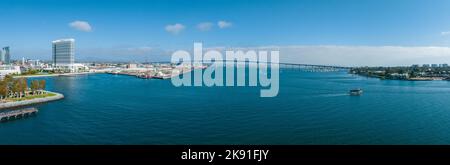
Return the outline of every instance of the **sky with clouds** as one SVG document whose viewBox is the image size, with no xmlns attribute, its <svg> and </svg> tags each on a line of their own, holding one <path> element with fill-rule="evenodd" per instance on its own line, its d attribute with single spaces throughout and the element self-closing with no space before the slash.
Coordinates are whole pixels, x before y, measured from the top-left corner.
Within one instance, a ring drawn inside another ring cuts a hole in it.
<svg viewBox="0 0 450 165">
<path fill-rule="evenodd" d="M 450 1 L 446 0 L 278 0 L 153 0 L 68 0 L 64 1 L 48 0 L 4 0 L 0 16 L 2 21 L 0 31 L 0 46 L 10 46 L 13 59 L 29 58 L 49 60 L 51 56 L 51 41 L 62 38 L 76 38 L 76 60 L 127 61 L 167 61 L 173 51 L 181 49 L 191 50 L 194 42 L 202 42 L 205 47 L 232 47 L 263 49 L 275 49 L 280 50 L 281 61 L 304 63 L 346 65 L 356 66 L 363 65 L 408 65 L 418 63 L 450 63 Z"/>
</svg>

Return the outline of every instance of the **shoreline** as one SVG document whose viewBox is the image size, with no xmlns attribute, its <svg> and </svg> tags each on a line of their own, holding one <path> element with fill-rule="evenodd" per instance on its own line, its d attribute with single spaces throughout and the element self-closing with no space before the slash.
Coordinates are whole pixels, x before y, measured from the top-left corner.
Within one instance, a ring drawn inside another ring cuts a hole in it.
<svg viewBox="0 0 450 165">
<path fill-rule="evenodd" d="M 196 69 L 190 69 L 186 70 L 182 70 L 178 73 L 174 75 L 171 73 L 172 74 L 168 74 L 161 76 L 150 76 L 144 75 L 147 73 L 145 72 L 130 73 L 122 72 L 116 72 L 118 73 L 110 72 L 102 72 L 104 73 L 112 75 L 117 75 L 130 76 L 143 79 L 159 79 L 163 80 L 170 79 L 177 76 L 188 73 L 189 73 Z M 195 68 L 198 69 L 205 69 L 203 68 Z M 97 73 L 99 73 L 98 71 Z"/>
<path fill-rule="evenodd" d="M 27 78 L 42 77 L 46 77 L 61 76 L 65 76 L 78 75 L 91 74 L 100 73 L 104 73 L 102 72 L 82 72 L 80 73 L 66 73 L 50 74 L 34 75 L 25 75 L 13 76 L 13 78 Z"/>
<path fill-rule="evenodd" d="M 64 95 L 59 93 L 46 91 L 46 92 L 51 93 L 56 95 L 42 98 L 36 98 L 28 100 L 18 101 L 8 102 L 4 103 L 0 103 L 0 110 L 3 110 L 9 108 L 13 108 L 25 106 L 42 103 L 58 100 L 63 99 L 64 97 Z"/>
<path fill-rule="evenodd" d="M 402 79 L 397 79 L 387 78 L 379 76 L 373 75 L 372 76 L 370 75 L 363 74 L 349 73 L 352 74 L 364 77 L 372 78 L 376 78 L 380 80 L 391 80 L 408 81 L 449 81 L 442 77 L 418 77 Z"/>
</svg>

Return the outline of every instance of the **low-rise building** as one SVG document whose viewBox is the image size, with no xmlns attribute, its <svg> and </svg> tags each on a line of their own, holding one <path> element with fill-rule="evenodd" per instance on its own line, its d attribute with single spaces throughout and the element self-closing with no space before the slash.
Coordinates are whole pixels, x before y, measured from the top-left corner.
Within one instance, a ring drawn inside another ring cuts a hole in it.
<svg viewBox="0 0 450 165">
<path fill-rule="evenodd" d="M 0 65 L 0 78 L 4 78 L 4 76 L 11 74 L 21 74 L 21 71 L 20 66 L 6 65 Z"/>
<path fill-rule="evenodd" d="M 134 63 L 131 63 L 127 65 L 126 68 L 131 69 L 139 67 L 138 66 L 138 65 Z"/>
<path fill-rule="evenodd" d="M 409 74 L 407 73 L 399 74 L 401 73 L 393 73 L 389 75 L 391 77 L 389 78 L 396 79 L 408 79 L 409 78 Z"/>
</svg>

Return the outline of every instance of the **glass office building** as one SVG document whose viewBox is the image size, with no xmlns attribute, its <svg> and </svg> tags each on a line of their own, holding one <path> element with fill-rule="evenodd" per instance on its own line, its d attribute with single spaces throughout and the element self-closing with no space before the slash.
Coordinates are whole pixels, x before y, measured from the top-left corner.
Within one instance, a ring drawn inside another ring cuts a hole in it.
<svg viewBox="0 0 450 165">
<path fill-rule="evenodd" d="M 10 64 L 10 51 L 9 47 L 4 47 L 0 52 L 0 60 L 2 63 L 3 64 Z"/>
<path fill-rule="evenodd" d="M 52 51 L 53 57 L 52 55 L 53 64 L 55 68 L 68 69 L 73 69 L 74 59 L 74 44 L 75 40 L 73 39 L 59 39 L 61 40 L 56 40 L 52 42 Z"/>
</svg>

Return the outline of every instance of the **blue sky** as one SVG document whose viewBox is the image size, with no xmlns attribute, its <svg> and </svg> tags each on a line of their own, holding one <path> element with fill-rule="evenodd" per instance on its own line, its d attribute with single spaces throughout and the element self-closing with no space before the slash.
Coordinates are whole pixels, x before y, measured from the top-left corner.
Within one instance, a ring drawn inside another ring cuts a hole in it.
<svg viewBox="0 0 450 165">
<path fill-rule="evenodd" d="M 67 0 L 63 1 L 53 0 L 2 0 L 0 38 L 0 46 L 10 45 L 14 59 L 18 59 L 22 57 L 31 58 L 50 59 L 51 55 L 50 49 L 52 40 L 71 37 L 76 39 L 77 58 L 83 60 L 161 60 L 163 55 L 177 49 L 191 49 L 194 42 L 203 42 L 206 47 L 253 47 L 276 46 L 280 47 L 311 46 L 317 48 L 321 46 L 338 46 L 355 48 L 391 46 L 412 48 L 433 46 L 445 49 L 450 45 L 450 1 L 446 0 L 281 0 L 153 0 Z M 69 26 L 76 21 L 88 24 L 89 28 L 79 24 Z M 218 22 L 226 25 L 221 28 Z M 203 25 L 201 30 L 199 24 Z"/>
</svg>

